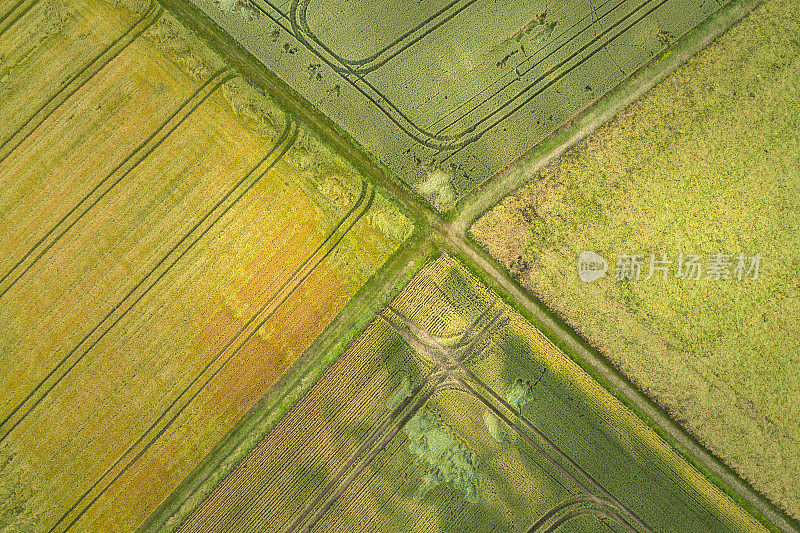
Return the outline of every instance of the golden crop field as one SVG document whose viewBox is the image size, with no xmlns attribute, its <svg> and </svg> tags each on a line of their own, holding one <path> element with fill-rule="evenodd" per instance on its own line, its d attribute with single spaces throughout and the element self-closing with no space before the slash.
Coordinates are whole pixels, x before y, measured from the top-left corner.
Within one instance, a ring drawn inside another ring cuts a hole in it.
<svg viewBox="0 0 800 533">
<path fill-rule="evenodd" d="M 293 362 L 410 234 L 412 224 L 349 165 L 277 106 L 269 95 L 246 80 L 155 3 L 95 0 L 2 0 L 0 8 L 0 274 L 0 531 L 131 531 L 141 524 Z"/>
<path fill-rule="evenodd" d="M 185 533 L 271 531 L 498 531 L 680 531 L 684 532 L 763 531 L 761 525 L 688 463 L 520 315 L 500 301 L 455 259 L 444 255 L 426 265 L 362 333 L 327 372 L 177 530 Z"/>
</svg>

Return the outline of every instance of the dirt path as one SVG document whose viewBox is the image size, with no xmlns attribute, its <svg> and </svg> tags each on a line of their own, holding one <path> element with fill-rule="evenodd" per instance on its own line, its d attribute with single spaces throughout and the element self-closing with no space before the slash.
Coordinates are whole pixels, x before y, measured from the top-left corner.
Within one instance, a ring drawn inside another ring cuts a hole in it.
<svg viewBox="0 0 800 533">
<path fill-rule="evenodd" d="M 747 485 L 729 468 L 702 446 L 660 408 L 629 382 L 604 358 L 573 331 L 556 318 L 546 306 L 526 292 L 480 248 L 451 229 L 449 233 L 443 235 L 446 243 L 465 255 L 475 265 L 491 277 L 502 289 L 563 343 L 610 386 L 612 394 L 625 399 L 627 404 L 635 406 L 639 417 L 643 414 L 673 440 L 673 447 L 677 444 L 679 453 L 685 457 L 689 456 L 703 465 L 751 506 L 784 531 L 800 533 L 800 529 L 775 509 L 774 505 Z"/>
<path fill-rule="evenodd" d="M 666 53 L 648 63 L 591 106 L 580 113 L 570 122 L 568 128 L 560 130 L 550 138 L 542 142 L 507 169 L 501 171 L 479 191 L 470 195 L 463 200 L 452 225 L 457 233 L 465 235 L 471 225 L 480 215 L 527 182 L 545 166 L 594 132 L 599 127 L 608 122 L 664 79 L 677 68 L 710 44 L 730 27 L 739 21 L 764 0 L 742 0 L 722 10 L 693 30 Z"/>
<path fill-rule="evenodd" d="M 741 0 L 726 8 L 701 25 L 674 47 L 672 53 L 644 67 L 601 101 L 575 119 L 569 129 L 541 144 L 521 162 L 499 176 L 466 200 L 452 223 L 448 223 L 422 203 L 418 197 L 390 176 L 389 172 L 361 149 L 349 136 L 311 106 L 234 41 L 187 0 L 162 0 L 166 7 L 182 19 L 186 24 L 205 36 L 213 48 L 242 70 L 245 76 L 268 88 L 302 124 L 320 133 L 324 141 L 403 205 L 416 219 L 416 223 L 428 236 L 427 241 L 449 248 L 470 262 L 538 321 L 542 328 L 555 337 L 607 384 L 610 391 L 665 437 L 678 452 L 696 465 L 701 465 L 737 494 L 739 498 L 784 531 L 800 533 L 800 527 L 744 482 L 730 469 L 698 443 L 660 408 L 629 382 L 579 335 L 564 324 L 541 302 L 529 294 L 481 248 L 466 237 L 469 226 L 479 215 L 526 182 L 543 166 L 583 139 L 623 110 L 757 6 L 762 0 Z M 405 265 L 395 264 L 384 275 L 390 278 Z"/>
</svg>

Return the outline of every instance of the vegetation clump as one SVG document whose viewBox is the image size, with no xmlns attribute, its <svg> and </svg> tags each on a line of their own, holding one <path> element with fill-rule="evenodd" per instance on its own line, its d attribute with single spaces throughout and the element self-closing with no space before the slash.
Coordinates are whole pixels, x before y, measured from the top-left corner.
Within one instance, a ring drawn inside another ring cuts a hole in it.
<svg viewBox="0 0 800 533">
<path fill-rule="evenodd" d="M 506 394 L 507 402 L 518 411 L 528 402 L 533 399 L 533 395 L 534 385 L 529 381 L 521 379 L 516 379 Z"/>
<path fill-rule="evenodd" d="M 442 483 L 448 484 L 452 487 L 465 493 L 466 500 L 476 504 L 478 500 L 479 482 L 477 472 L 477 455 L 454 435 L 450 431 L 437 417 L 424 407 L 406 424 L 404 429 L 409 439 L 409 448 L 417 457 L 418 461 L 427 463 L 429 467 L 420 486 L 414 496 L 415 500 L 421 500 L 433 488 Z"/>
<path fill-rule="evenodd" d="M 505 431 L 502 423 L 496 415 L 487 409 L 483 414 L 483 418 L 490 435 L 499 443 L 503 442 L 505 435 Z"/>
</svg>

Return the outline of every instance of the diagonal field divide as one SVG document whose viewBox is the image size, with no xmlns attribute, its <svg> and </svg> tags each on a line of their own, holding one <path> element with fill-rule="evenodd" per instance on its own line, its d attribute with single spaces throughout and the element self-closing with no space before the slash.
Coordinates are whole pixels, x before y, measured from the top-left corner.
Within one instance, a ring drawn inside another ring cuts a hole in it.
<svg viewBox="0 0 800 533">
<path fill-rule="evenodd" d="M 432 336 L 414 324 L 400 312 L 390 305 L 378 315 L 386 322 L 417 352 L 435 364 L 433 370 L 391 414 L 384 420 L 330 481 L 323 491 L 305 509 L 283 533 L 293 533 L 301 528 L 304 533 L 309 533 L 325 514 L 375 458 L 385 449 L 396 435 L 405 425 L 427 402 L 435 394 L 441 390 L 456 385 L 483 403 L 581 490 L 586 495 L 580 500 L 593 504 L 579 509 L 568 509 L 556 518 L 556 523 L 551 525 L 550 530 L 575 517 L 588 513 L 598 514 L 614 520 L 628 531 L 653 533 L 649 527 L 583 470 L 526 420 L 523 415 L 500 398 L 501 403 L 532 432 L 601 494 L 599 496 L 567 469 L 560 462 L 509 419 L 491 402 L 473 388 L 467 381 L 478 383 L 492 393 L 496 401 L 499 396 L 463 366 L 462 361 L 466 360 L 481 338 L 504 313 L 500 311 L 494 314 L 470 342 L 464 344 L 467 338 L 481 320 L 495 308 L 492 304 L 481 314 L 454 347 L 445 348 Z M 386 313 L 387 308 L 411 333 L 404 330 L 398 322 Z M 356 462 L 368 449 L 372 451 L 355 467 Z M 467 346 L 462 354 L 455 356 L 458 348 Z M 325 498 L 338 485 L 338 491 Z M 382 435 L 382 439 L 376 445 L 375 440 Z M 410 410 L 406 410 L 413 400 L 414 404 Z M 548 518 L 546 514 L 542 519 L 546 522 Z M 349 476 L 342 481 L 349 470 Z"/>
<path fill-rule="evenodd" d="M 259 182 L 292 144 L 297 132 L 286 142 L 294 123 L 287 120 L 285 129 L 274 145 L 261 160 L 246 173 L 217 203 L 213 208 L 206 212 L 184 236 L 153 267 L 105 316 L 81 341 L 60 360 L 56 365 L 34 388 L 0 423 L 0 443 L 35 409 L 48 393 L 54 389 L 61 380 L 166 274 L 246 193 Z M 281 154 L 273 158 L 274 153 L 282 147 Z"/>
<path fill-rule="evenodd" d="M 71 530 L 80 519 L 121 476 L 125 474 L 170 427 L 185 409 L 226 366 L 307 278 L 312 274 L 371 207 L 375 192 L 374 188 L 362 180 L 361 194 L 356 202 L 312 253 L 303 261 L 275 292 L 268 294 L 269 288 L 265 289 L 258 297 L 257 303 L 260 307 L 245 324 L 204 367 L 157 418 L 99 479 L 94 482 L 49 529 L 51 533 L 57 531 L 65 532 Z M 278 158 L 285 154 L 297 138 L 299 128 L 295 127 L 293 133 Z"/>
<path fill-rule="evenodd" d="M 158 148 L 159 148 L 170 135 L 221 86 L 238 75 L 224 68 L 217 71 L 195 90 L 193 94 L 187 99 L 143 141 L 102 179 L 95 186 L 34 244 L 0 280 L 0 299 L 89 211 L 117 185 Z"/>
<path fill-rule="evenodd" d="M 158 20 L 163 12 L 163 6 L 152 0 L 144 14 L 118 38 L 113 41 L 86 63 L 74 74 L 67 79 L 54 94 L 47 98 L 41 106 L 7 138 L 0 143 L 0 164 L 18 147 L 57 109 L 150 27 Z"/>
<path fill-rule="evenodd" d="M 452 218 L 444 219 L 428 207 L 417 194 L 405 186 L 362 148 L 357 146 L 345 132 L 270 71 L 239 43 L 189 0 L 161 0 L 184 24 L 205 36 L 206 40 L 252 79 L 270 89 L 300 121 L 317 132 L 354 165 L 386 190 L 412 214 L 425 233 L 424 242 L 460 257 L 508 302 L 562 349 L 572 359 L 646 424 L 654 428 L 661 438 L 712 483 L 736 501 L 768 528 L 800 532 L 800 524 L 751 487 L 640 391 L 571 328 L 559 321 L 552 311 L 534 296 L 526 292 L 503 268 L 469 237 L 468 226 L 479 214 L 529 178 L 526 171 L 514 171 L 506 178 L 491 180 L 486 188 L 467 197 Z M 617 90 L 604 97 L 576 119 L 575 125 L 534 151 L 535 165 L 540 165 L 561 153 L 618 112 L 748 14 L 762 0 L 733 0 L 671 47 L 667 52 L 638 71 Z M 288 18 L 269 18 L 290 33 Z"/>
<path fill-rule="evenodd" d="M 426 376 L 376 428 L 342 466 L 337 473 L 284 531 L 288 533 L 296 531 L 309 519 L 302 531 L 309 531 L 324 515 L 341 495 L 385 447 L 402 427 L 426 404 L 428 399 L 439 390 L 450 385 L 448 373 L 442 362 L 432 357 L 427 357 L 435 365 Z M 468 342 L 469 337 L 475 330 L 491 308 L 487 308 L 465 331 L 456 344 L 445 352 L 450 353 L 465 346 L 465 357 L 474 348 L 478 340 L 490 328 L 494 321 L 485 326 Z M 406 332 L 382 312 L 378 315 L 393 328 L 396 332 L 422 355 L 429 349 Z M 356 466 L 356 462 L 364 456 L 367 452 L 371 453 Z M 374 442 L 383 435 L 380 443 L 376 446 Z M 411 402 L 415 402 L 413 407 L 406 411 Z M 331 491 L 338 487 L 337 492 L 330 496 Z M 350 475 L 343 481 L 349 471 Z"/>
</svg>

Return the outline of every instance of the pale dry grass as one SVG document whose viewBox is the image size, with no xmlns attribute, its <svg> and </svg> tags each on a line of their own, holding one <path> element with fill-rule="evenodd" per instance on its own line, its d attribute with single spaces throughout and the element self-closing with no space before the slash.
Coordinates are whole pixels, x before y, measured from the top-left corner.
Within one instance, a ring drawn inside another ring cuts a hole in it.
<svg viewBox="0 0 800 533">
<path fill-rule="evenodd" d="M 768 2 L 637 102 L 484 216 L 471 229 L 476 238 L 525 285 L 585 337 L 698 438 L 761 491 L 795 515 L 800 517 L 800 405 L 796 400 L 800 391 L 800 287 L 796 281 L 800 260 L 800 135 L 800 99 L 800 19 L 793 1 L 775 0 Z M 620 253 L 668 253 L 674 260 L 679 253 L 760 253 L 764 258 L 761 278 L 757 282 L 654 280 L 622 283 L 606 279 L 587 286 L 577 278 L 577 256 L 583 250 L 593 250 L 614 261 Z"/>
</svg>

